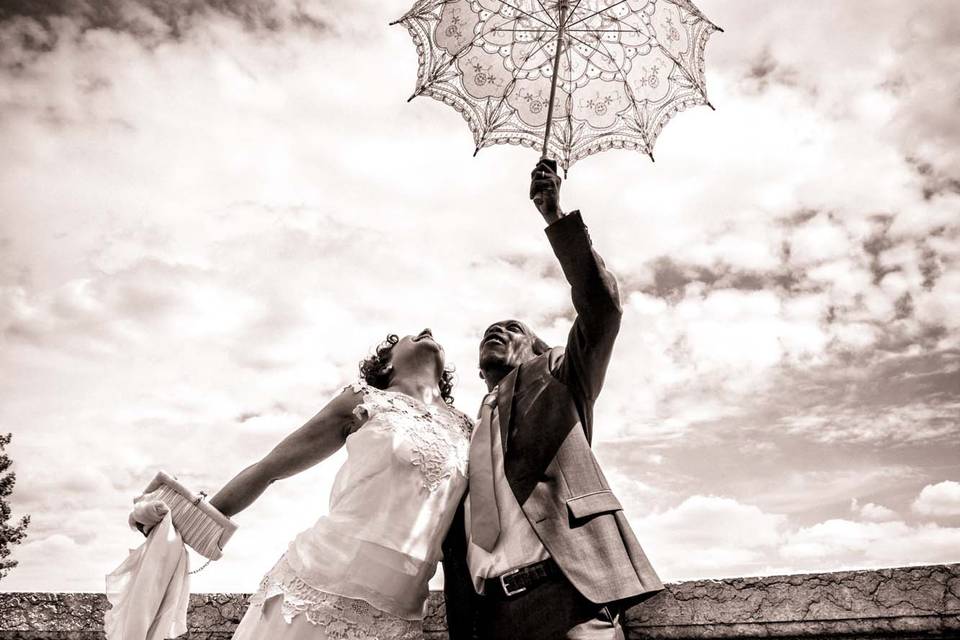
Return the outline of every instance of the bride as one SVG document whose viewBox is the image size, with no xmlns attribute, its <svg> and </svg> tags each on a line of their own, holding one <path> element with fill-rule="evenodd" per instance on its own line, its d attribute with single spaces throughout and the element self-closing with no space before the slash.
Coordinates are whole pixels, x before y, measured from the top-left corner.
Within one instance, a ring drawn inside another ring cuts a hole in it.
<svg viewBox="0 0 960 640">
<path fill-rule="evenodd" d="M 241 471 L 209 501 L 225 515 L 232 516 L 250 505 L 271 483 L 296 474 L 320 462 L 345 445 L 349 456 L 337 474 L 330 496 L 329 514 L 295 537 L 282 557 L 263 579 L 234 635 L 234 640 L 414 639 L 422 637 L 422 620 L 429 582 L 440 557 L 440 545 L 466 487 L 466 469 L 472 420 L 452 407 L 452 372 L 444 366 L 444 352 L 428 328 L 414 336 L 390 336 L 360 365 L 362 381 L 343 389 L 321 411 L 276 446 L 265 458 Z"/>
</svg>

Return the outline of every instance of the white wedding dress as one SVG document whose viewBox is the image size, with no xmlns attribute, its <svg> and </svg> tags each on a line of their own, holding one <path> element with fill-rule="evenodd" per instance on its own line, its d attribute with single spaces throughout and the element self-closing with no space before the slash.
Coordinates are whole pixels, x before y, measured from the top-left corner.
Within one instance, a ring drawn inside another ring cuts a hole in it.
<svg viewBox="0 0 960 640">
<path fill-rule="evenodd" d="M 441 556 L 440 545 L 466 487 L 466 474 L 472 421 L 457 409 L 432 407 L 404 394 L 357 384 L 351 388 L 364 396 L 354 413 L 368 420 L 346 439 L 347 460 L 338 472 L 330 496 L 329 515 L 319 519 L 314 526 L 295 537 L 286 552 L 264 578 L 234 636 L 234 640 L 404 640 L 422 638 L 422 622 L 429 581 Z"/>
</svg>

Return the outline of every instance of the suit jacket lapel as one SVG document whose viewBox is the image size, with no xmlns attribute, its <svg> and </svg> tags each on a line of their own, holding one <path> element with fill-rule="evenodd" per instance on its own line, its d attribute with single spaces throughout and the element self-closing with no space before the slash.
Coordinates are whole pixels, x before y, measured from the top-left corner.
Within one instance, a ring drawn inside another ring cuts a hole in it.
<svg viewBox="0 0 960 640">
<path fill-rule="evenodd" d="M 499 389 L 497 399 L 498 415 L 502 448 L 505 454 L 508 447 L 508 440 L 509 428 L 511 417 L 514 393 L 519 367 L 517 367 L 506 376 L 499 384 Z"/>
</svg>

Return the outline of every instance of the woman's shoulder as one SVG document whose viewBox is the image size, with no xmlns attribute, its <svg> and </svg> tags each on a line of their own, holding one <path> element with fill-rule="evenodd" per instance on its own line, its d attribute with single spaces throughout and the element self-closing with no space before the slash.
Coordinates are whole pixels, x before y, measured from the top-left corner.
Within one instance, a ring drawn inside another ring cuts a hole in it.
<svg viewBox="0 0 960 640">
<path fill-rule="evenodd" d="M 351 421 L 355 421 L 361 417 L 358 410 L 363 404 L 365 400 L 365 394 L 358 384 L 351 384 L 341 388 L 332 398 L 328 403 L 324 410 Z"/>
<path fill-rule="evenodd" d="M 351 412 L 357 423 L 357 428 L 384 408 L 390 406 L 390 402 L 384 391 L 369 384 L 362 378 L 342 388 L 338 398 L 346 398 L 345 402 L 349 403 Z"/>
<path fill-rule="evenodd" d="M 362 379 L 360 379 L 341 388 L 339 392 L 330 402 L 336 412 L 350 418 L 351 424 L 348 435 L 356 431 L 376 416 L 393 413 L 398 408 L 395 395 L 371 385 Z"/>
<path fill-rule="evenodd" d="M 352 395 L 359 400 L 373 388 L 363 379 L 359 379 L 341 388 L 340 393 L 341 395 L 345 394 Z"/>
<path fill-rule="evenodd" d="M 353 414 L 360 424 L 372 419 L 377 418 L 387 423 L 398 420 L 402 420 L 406 417 L 422 413 L 422 402 L 403 393 L 387 389 L 378 388 L 361 379 L 344 387 L 341 393 L 349 396 L 354 400 Z"/>
</svg>

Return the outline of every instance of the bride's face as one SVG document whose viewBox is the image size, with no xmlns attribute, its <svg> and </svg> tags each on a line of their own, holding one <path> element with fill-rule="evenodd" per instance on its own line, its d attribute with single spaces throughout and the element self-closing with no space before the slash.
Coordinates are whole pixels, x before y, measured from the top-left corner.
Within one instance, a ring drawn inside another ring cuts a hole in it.
<svg viewBox="0 0 960 640">
<path fill-rule="evenodd" d="M 417 369 L 425 367 L 435 367 L 438 375 L 442 372 L 445 364 L 445 354 L 443 348 L 434 338 L 430 329 L 426 328 L 416 335 L 404 335 L 392 349 L 390 360 L 395 372 L 400 371 Z"/>
</svg>

